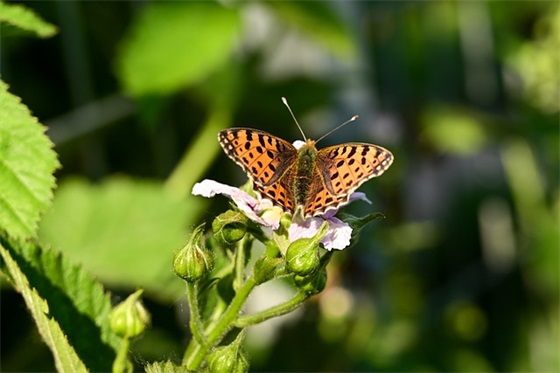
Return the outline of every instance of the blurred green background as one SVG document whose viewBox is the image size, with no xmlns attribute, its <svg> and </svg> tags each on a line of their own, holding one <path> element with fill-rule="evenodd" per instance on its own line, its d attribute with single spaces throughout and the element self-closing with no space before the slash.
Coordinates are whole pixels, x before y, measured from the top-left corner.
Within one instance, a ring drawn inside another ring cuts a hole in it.
<svg viewBox="0 0 560 373">
<path fill-rule="evenodd" d="M 309 2 L 253 2 L 19 1 L 59 28 L 57 36 L 45 40 L 2 29 L 0 63 L 2 78 L 48 129 L 63 166 L 57 173 L 59 183 L 52 210 L 43 218 L 40 239 L 74 259 L 107 285 L 118 300 L 138 287 L 146 288 L 146 303 L 153 316 L 153 328 L 132 347 L 137 364 L 158 359 L 180 360 L 189 335 L 182 283 L 171 272 L 171 256 L 197 222 L 211 219 L 228 205 L 225 199 L 202 200 L 189 195 L 192 185 L 206 177 L 237 186 L 246 180 L 240 169 L 221 152 L 215 136 L 219 130 L 232 125 L 258 128 L 292 141 L 301 137 L 280 98 L 285 95 L 309 138 L 317 138 L 356 113 L 361 119 L 324 139 L 320 147 L 352 140 L 375 143 L 392 150 L 396 160 L 387 173 L 361 187 L 374 206 L 355 204 L 346 211 L 359 215 L 381 210 L 387 217 L 363 231 L 357 247 L 336 254 L 329 268 L 329 287 L 298 312 L 252 329 L 247 342 L 252 371 L 560 371 L 559 215 L 560 7 L 551 1 Z M 48 348 L 42 345 L 20 297 L 4 286 L 1 296 L 1 371 L 54 371 Z M 251 310 L 273 303 L 291 292 L 285 283 L 275 283 L 252 296 Z"/>
</svg>

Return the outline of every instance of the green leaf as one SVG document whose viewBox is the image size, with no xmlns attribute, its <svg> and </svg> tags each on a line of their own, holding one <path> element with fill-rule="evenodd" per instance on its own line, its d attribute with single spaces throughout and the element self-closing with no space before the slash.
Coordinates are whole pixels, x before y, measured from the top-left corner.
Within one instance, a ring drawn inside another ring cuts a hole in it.
<svg viewBox="0 0 560 373">
<path fill-rule="evenodd" d="M 345 24 L 330 2 L 308 1 L 272 1 L 265 4 L 272 8 L 286 23 L 295 28 L 324 47 L 330 52 L 341 57 L 347 58 L 355 56 L 357 51 L 350 30 Z"/>
<path fill-rule="evenodd" d="M 173 251 L 184 244 L 187 234 L 187 229 L 195 223 L 205 201 L 197 197 L 176 198 L 166 193 L 161 183 L 135 180 L 123 177 L 112 177 L 97 185 L 91 184 L 81 179 L 69 179 L 62 183 L 56 194 L 52 210 L 45 216 L 40 228 L 40 239 L 57 247 L 104 282 L 119 287 L 133 288 L 142 287 L 152 296 L 161 300 L 174 300 L 185 292 L 183 282 L 172 273 Z"/>
<path fill-rule="evenodd" d="M 38 221 L 41 213 L 49 206 L 52 198 L 52 190 L 55 185 L 54 170 L 60 166 L 56 154 L 52 149 L 53 144 L 44 133 L 45 129 L 30 113 L 28 108 L 21 103 L 20 99 L 8 92 L 8 86 L 0 80 L 0 224 L 12 237 L 32 237 L 36 235 Z"/>
<path fill-rule="evenodd" d="M 240 20 L 237 10 L 224 7 L 210 1 L 203 2 L 158 2 L 148 5 L 140 16 L 134 21 L 128 34 L 124 39 L 121 52 L 117 63 L 118 75 L 127 92 L 132 95 L 155 94 L 168 94 L 185 86 L 198 82 L 221 67 L 227 62 L 239 32 Z"/>
<path fill-rule="evenodd" d="M 1 1 L 0 2 L 0 35 L 2 35 L 5 27 L 5 25 L 22 30 L 34 33 L 41 38 L 51 37 L 57 33 L 57 28 L 53 25 L 43 20 L 32 11 L 20 5 L 11 4 L 7 4 Z"/>
<path fill-rule="evenodd" d="M 44 341 L 52 351 L 58 372 L 110 371 L 119 340 L 111 331 L 109 325 L 110 299 L 103 287 L 81 268 L 74 265 L 59 253 L 44 249 L 33 243 L 22 243 L 10 238 L 4 232 L 0 232 L 0 244 L 1 268 L 18 292 L 21 293 Z"/>
<path fill-rule="evenodd" d="M 350 244 L 346 249 L 353 247 L 357 243 L 359 239 L 359 235 L 362 229 L 367 225 L 375 220 L 385 218 L 384 214 L 378 212 L 374 212 L 361 217 L 357 217 L 349 214 L 343 213 L 339 214 L 339 217 L 345 222 L 349 224 L 352 229 Z"/>
<path fill-rule="evenodd" d="M 186 366 L 178 366 L 169 361 L 165 362 L 156 362 L 151 364 L 147 364 L 145 367 L 146 373 L 188 373 Z"/>
</svg>

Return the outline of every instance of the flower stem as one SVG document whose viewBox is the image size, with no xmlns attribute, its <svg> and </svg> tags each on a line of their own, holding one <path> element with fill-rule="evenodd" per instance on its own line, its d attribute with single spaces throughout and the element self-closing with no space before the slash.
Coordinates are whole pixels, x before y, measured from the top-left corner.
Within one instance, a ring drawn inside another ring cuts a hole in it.
<svg viewBox="0 0 560 373">
<path fill-rule="evenodd" d="M 196 339 L 198 343 L 203 345 L 206 344 L 205 337 L 203 331 L 203 325 L 201 319 L 200 310 L 198 300 L 199 293 L 198 284 L 196 283 L 187 282 L 187 294 L 190 310 L 190 328 L 194 338 Z"/>
<path fill-rule="evenodd" d="M 308 296 L 305 292 L 299 291 L 293 298 L 288 301 L 284 303 L 270 308 L 264 311 L 241 317 L 239 317 L 235 323 L 235 327 L 244 328 L 256 324 L 260 323 L 274 317 L 280 316 L 291 312 L 301 306 Z"/>
<path fill-rule="evenodd" d="M 112 370 L 113 373 L 123 373 L 132 372 L 132 366 L 127 357 L 130 346 L 130 338 L 126 337 L 122 339 L 117 355 L 113 363 Z"/>
<path fill-rule="evenodd" d="M 245 264 L 246 251 L 245 250 L 245 243 L 246 239 L 245 238 L 237 243 L 237 247 L 235 253 L 234 276 L 233 287 L 236 292 L 242 285 L 243 283 L 243 276 Z"/>
<path fill-rule="evenodd" d="M 216 324 L 210 325 L 207 329 L 207 344 L 203 345 L 199 343 L 193 338 L 189 344 L 183 359 L 183 363 L 189 371 L 198 371 L 208 352 L 211 348 L 221 341 L 225 334 L 232 329 L 242 307 L 251 292 L 257 284 L 251 275 L 247 280 L 237 291 L 235 296 L 222 316 L 218 320 Z"/>
</svg>

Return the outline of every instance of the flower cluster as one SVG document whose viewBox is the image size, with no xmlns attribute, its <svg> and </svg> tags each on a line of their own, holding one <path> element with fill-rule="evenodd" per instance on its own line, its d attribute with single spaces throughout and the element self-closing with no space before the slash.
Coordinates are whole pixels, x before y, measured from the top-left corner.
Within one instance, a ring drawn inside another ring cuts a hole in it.
<svg viewBox="0 0 560 373">
<path fill-rule="evenodd" d="M 231 199 L 240 210 L 251 220 L 261 225 L 275 230 L 279 228 L 283 212 L 281 208 L 275 205 L 268 199 L 256 198 L 241 189 L 220 183 L 213 180 L 206 179 L 199 183 L 195 184 L 192 190 L 193 194 L 209 198 L 213 197 L 217 194 L 221 194 L 226 196 Z M 350 245 L 352 230 L 349 224 L 341 220 L 336 217 L 337 210 L 330 210 L 321 216 L 309 217 L 302 221 L 296 220 L 292 221 L 288 229 L 288 235 L 290 243 L 302 238 L 311 238 L 316 234 L 324 222 L 328 222 L 328 229 L 326 234 L 320 242 L 326 250 L 330 250 L 334 249 L 341 250 Z M 359 199 L 371 203 L 362 192 L 354 192 L 348 202 L 354 201 Z"/>
</svg>

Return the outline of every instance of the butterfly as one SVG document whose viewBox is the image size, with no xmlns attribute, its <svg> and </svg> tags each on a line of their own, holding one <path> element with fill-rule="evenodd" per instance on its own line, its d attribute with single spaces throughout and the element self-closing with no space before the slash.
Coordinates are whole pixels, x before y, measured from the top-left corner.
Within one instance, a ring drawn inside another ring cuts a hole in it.
<svg viewBox="0 0 560 373">
<path fill-rule="evenodd" d="M 305 144 L 297 148 L 289 142 L 264 131 L 248 128 L 229 128 L 219 132 L 218 139 L 226 154 L 244 170 L 253 182 L 253 189 L 263 198 L 267 198 L 287 212 L 304 217 L 321 215 L 330 210 L 334 210 L 347 203 L 352 193 L 364 182 L 385 172 L 393 162 L 393 156 L 391 152 L 379 146 L 365 143 L 348 143 L 332 146 L 318 150 L 315 145 L 316 141 L 306 139 Z"/>
</svg>

